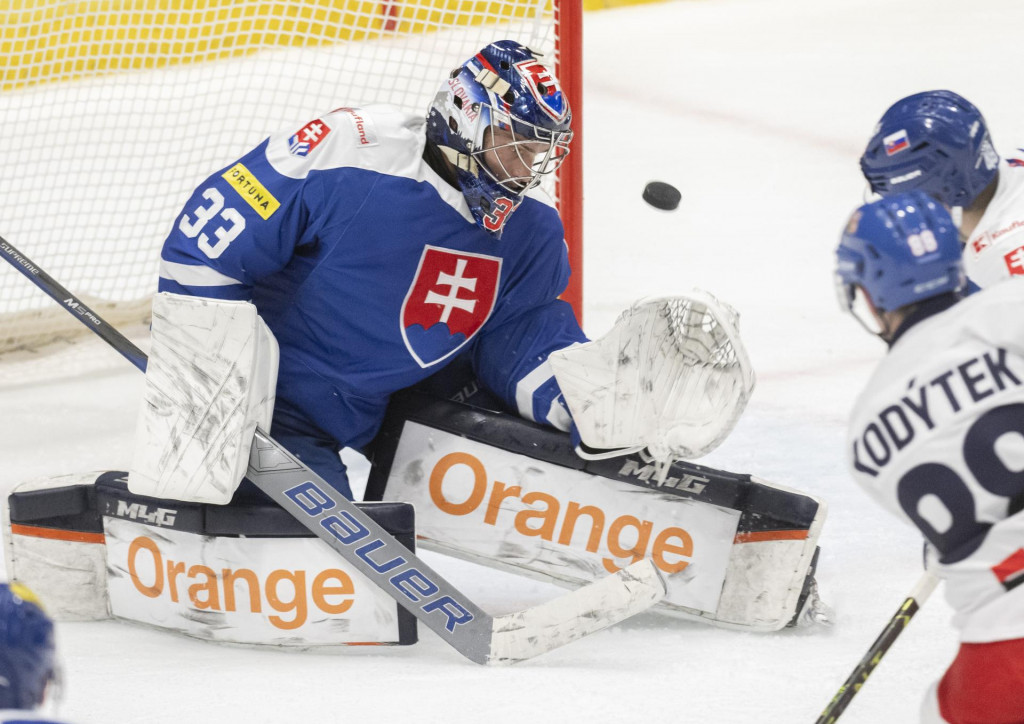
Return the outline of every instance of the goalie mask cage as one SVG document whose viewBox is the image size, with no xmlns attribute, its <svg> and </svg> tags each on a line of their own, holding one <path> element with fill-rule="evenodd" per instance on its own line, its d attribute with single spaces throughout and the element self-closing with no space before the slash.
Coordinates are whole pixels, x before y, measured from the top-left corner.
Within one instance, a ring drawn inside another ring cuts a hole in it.
<svg viewBox="0 0 1024 724">
<path fill-rule="evenodd" d="M 0 169 L 0 233 L 115 324 L 145 320 L 157 284 L 160 248 L 186 200 L 198 183 L 278 130 L 297 130 L 309 120 L 338 107 L 383 101 L 423 115 L 449 70 L 495 39 L 512 38 L 551 58 L 573 109 L 576 134 L 572 151 L 550 188 L 565 221 L 573 272 L 566 298 L 581 311 L 581 0 L 136 0 L 127 3 L 110 0 L 28 0 L 0 7 Z M 74 320 L 10 269 L 0 267 L 0 351 L 40 345 L 79 332 Z"/>
</svg>

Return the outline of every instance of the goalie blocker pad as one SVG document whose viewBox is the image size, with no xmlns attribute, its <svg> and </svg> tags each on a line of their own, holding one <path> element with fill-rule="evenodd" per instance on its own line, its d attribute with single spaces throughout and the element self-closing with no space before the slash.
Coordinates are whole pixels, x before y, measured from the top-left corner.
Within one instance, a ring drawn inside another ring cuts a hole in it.
<svg viewBox="0 0 1024 724">
<path fill-rule="evenodd" d="M 794 622 L 811 584 L 819 537 L 827 506 L 816 498 L 749 476 L 682 462 L 672 464 L 660 485 L 655 466 L 634 455 L 604 460 L 582 460 L 572 451 L 568 435 L 514 416 L 416 392 L 395 395 L 381 430 L 368 452 L 372 465 L 366 493 L 367 500 L 408 501 L 417 507 L 417 537 L 424 548 L 571 587 L 611 574 L 640 558 L 650 558 L 666 576 L 668 595 L 654 610 L 727 628 L 774 632 Z"/>
<path fill-rule="evenodd" d="M 202 639 L 240 644 L 297 647 L 378 644 L 414 644 L 417 639 L 417 622 L 410 614 L 271 500 L 254 496 L 226 506 L 170 501 L 129 493 L 124 471 L 75 475 L 21 484 L 10 494 L 5 511 L 4 540 L 9 578 L 30 585 L 56 620 L 124 619 Z M 411 551 L 415 549 L 414 512 L 406 503 L 359 503 L 359 507 Z"/>
<path fill-rule="evenodd" d="M 128 484 L 134 494 L 202 503 L 228 504 L 247 471 L 251 443 L 257 426 L 269 429 L 273 413 L 279 353 L 276 340 L 251 303 L 191 297 L 163 292 L 153 298 L 152 347 L 146 370 L 146 383 L 139 409 L 134 448 Z"/>
</svg>

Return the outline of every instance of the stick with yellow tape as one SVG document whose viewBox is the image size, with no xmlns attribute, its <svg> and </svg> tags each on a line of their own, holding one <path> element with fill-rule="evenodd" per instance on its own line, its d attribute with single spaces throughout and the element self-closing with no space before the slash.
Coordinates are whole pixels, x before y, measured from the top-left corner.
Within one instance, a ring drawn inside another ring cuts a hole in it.
<svg viewBox="0 0 1024 724">
<path fill-rule="evenodd" d="M 914 588 L 891 619 L 814 724 L 834 724 L 856 694 L 866 682 L 883 657 L 936 587 L 939 579 L 926 570 L 918 581 Z"/>
</svg>

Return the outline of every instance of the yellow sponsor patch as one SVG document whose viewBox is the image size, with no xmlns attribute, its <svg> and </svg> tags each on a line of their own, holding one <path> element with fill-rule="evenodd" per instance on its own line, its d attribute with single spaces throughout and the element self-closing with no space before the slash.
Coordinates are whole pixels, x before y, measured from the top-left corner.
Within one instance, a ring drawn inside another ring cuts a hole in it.
<svg viewBox="0 0 1024 724">
<path fill-rule="evenodd" d="M 242 163 L 236 163 L 232 168 L 221 175 L 232 187 L 265 221 L 281 206 L 279 202 Z"/>
</svg>

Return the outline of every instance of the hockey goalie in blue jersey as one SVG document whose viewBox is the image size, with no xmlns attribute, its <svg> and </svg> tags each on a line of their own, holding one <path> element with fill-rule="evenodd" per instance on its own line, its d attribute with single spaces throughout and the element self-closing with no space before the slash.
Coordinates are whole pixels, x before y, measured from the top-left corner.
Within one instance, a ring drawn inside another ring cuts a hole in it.
<svg viewBox="0 0 1024 724">
<path fill-rule="evenodd" d="M 146 396 L 129 484 L 136 493 L 226 504 L 245 469 L 252 432 L 258 424 L 346 496 L 352 497 L 339 450 L 365 446 L 377 432 L 390 396 L 427 378 L 457 358 L 471 361 L 474 374 L 506 407 L 531 420 L 567 431 L 574 422 L 549 356 L 587 342 L 570 306 L 560 298 L 570 274 L 562 223 L 555 208 L 537 186 L 563 163 L 570 149 L 572 112 L 556 78 L 533 52 L 512 40 L 492 43 L 447 75 L 425 118 L 384 106 L 339 108 L 292 131 L 275 135 L 201 184 L 178 216 L 163 249 Z M 587 382 L 578 394 L 576 425 L 588 446 L 630 449 L 652 446 L 650 431 L 604 436 L 595 431 L 609 428 L 584 419 L 595 387 Z M 748 370 L 732 389 L 738 397 L 724 415 L 730 428 L 754 382 Z M 561 359 L 565 379 L 580 378 L 573 370 L 592 361 Z M 662 433 L 665 452 L 679 447 Z"/>
</svg>

